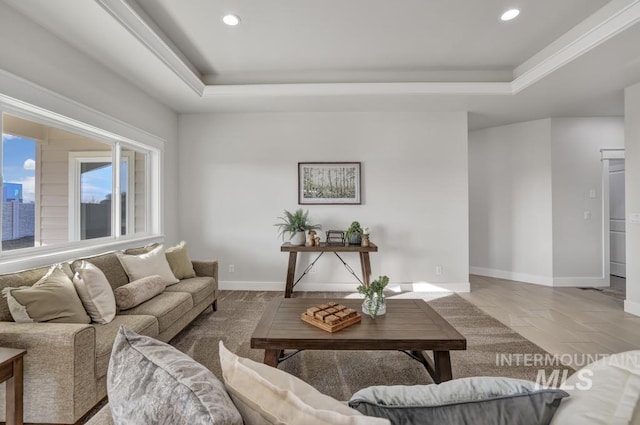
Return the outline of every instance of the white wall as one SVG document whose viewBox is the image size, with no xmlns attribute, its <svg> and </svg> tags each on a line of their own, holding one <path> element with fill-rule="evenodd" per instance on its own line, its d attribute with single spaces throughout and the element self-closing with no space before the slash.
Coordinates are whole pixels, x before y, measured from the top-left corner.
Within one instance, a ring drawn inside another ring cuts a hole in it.
<svg viewBox="0 0 640 425">
<path fill-rule="evenodd" d="M 552 260 L 551 149 L 550 142 L 551 122 L 547 119 L 469 132 L 469 183 L 470 205 L 470 261 L 472 273 L 515 280 L 546 284 L 552 284 Z"/>
<path fill-rule="evenodd" d="M 380 246 L 380 252 L 371 255 L 373 277 L 386 273 L 393 282 L 415 282 L 464 283 L 457 288 L 468 288 L 468 214 L 467 113 L 355 113 L 314 113 L 208 114 L 180 116 L 180 175 L 181 233 L 188 242 L 191 257 L 219 258 L 221 279 L 223 287 L 282 288 L 286 277 L 287 255 L 279 251 L 281 243 L 274 224 L 283 211 L 297 208 L 297 161 L 362 161 L 363 201 L 362 206 L 308 206 L 312 220 L 323 225 L 323 229 L 346 229 L 354 219 L 371 228 L 372 241 Z M 355 282 L 334 256 L 327 254 L 318 263 L 318 272 L 302 282 Z M 347 255 L 348 260 L 359 274 L 358 257 Z M 435 265 L 443 265 L 443 275 L 435 276 Z M 310 257 L 305 256 L 298 270 L 307 265 Z M 235 264 L 235 273 L 228 273 L 229 264 Z"/>
<path fill-rule="evenodd" d="M 630 215 L 640 213 L 640 83 L 625 89 L 625 160 L 626 206 L 627 215 L 626 236 L 627 270 L 625 311 L 635 314 L 640 316 L 640 224 L 630 222 Z"/>
<path fill-rule="evenodd" d="M 551 134 L 551 147 L 553 194 L 553 259 L 554 280 L 556 285 L 601 286 L 608 286 L 608 276 L 603 276 L 603 246 L 602 175 L 601 148 L 624 148 L 624 120 L 620 117 L 604 117 L 602 118 L 572 118 L 552 119 Z M 590 190 L 595 191 L 595 198 L 590 197 Z M 587 211 L 590 215 L 589 219 L 583 218 Z"/>
<path fill-rule="evenodd" d="M 470 257 L 472 273 L 554 286 L 608 286 L 608 277 L 603 275 L 602 168 L 600 148 L 624 148 L 624 132 L 623 119 L 616 117 L 600 118 L 555 118 L 509 125 L 469 132 L 470 188 Z M 584 213 L 588 211 L 591 218 L 584 220 Z M 590 190 L 595 190 L 595 198 L 590 197 Z"/>
<path fill-rule="evenodd" d="M 141 133 L 146 132 L 166 140 L 164 175 L 164 230 L 168 241 L 178 241 L 177 169 L 177 114 L 111 71 L 26 18 L 3 2 L 0 3 L 0 93 L 4 94 L 132 139 L 141 141 Z"/>
</svg>

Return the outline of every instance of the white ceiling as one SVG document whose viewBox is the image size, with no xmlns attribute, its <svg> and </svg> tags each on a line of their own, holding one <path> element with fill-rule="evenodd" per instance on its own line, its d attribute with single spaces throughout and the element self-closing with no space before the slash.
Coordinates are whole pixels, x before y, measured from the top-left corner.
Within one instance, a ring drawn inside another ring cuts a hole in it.
<svg viewBox="0 0 640 425">
<path fill-rule="evenodd" d="M 52 32 L 116 72 L 178 112 L 235 111 L 446 110 L 469 110 L 470 129 L 553 116 L 623 115 L 623 88 L 640 80 L 640 0 L 394 0 L 279 0 L 275 2 L 248 0 L 65 0 L 2 0 Z M 514 21 L 500 22 L 499 14 L 515 5 L 523 11 Z M 227 27 L 220 21 L 223 13 L 237 13 L 243 21 L 236 27 Z"/>
</svg>

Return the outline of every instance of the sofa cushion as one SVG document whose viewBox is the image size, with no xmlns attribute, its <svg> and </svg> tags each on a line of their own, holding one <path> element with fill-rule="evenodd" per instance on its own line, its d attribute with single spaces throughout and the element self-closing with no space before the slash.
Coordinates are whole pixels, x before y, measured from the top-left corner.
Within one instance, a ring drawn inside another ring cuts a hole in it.
<svg viewBox="0 0 640 425">
<path fill-rule="evenodd" d="M 177 246 L 170 247 L 165 250 L 165 255 L 172 271 L 176 278 L 181 279 L 196 277 L 196 273 L 194 269 L 191 261 L 188 256 L 186 245 L 186 242 L 182 241 Z"/>
<path fill-rule="evenodd" d="M 637 411 L 640 404 L 640 350 L 636 350 L 612 355 L 585 366 L 573 374 L 562 386 L 572 397 L 563 402 L 553 418 L 552 425 L 600 425 L 623 424 L 640 425 L 640 416 Z"/>
<path fill-rule="evenodd" d="M 365 416 L 341 402 L 321 393 L 310 385 L 292 375 L 278 369 L 237 356 L 225 348 L 224 343 L 219 341 L 219 353 L 223 377 L 226 388 L 243 418 L 246 425 L 303 425 L 391 425 L 387 419 L 370 417 Z"/>
<path fill-rule="evenodd" d="M 158 321 L 160 334 L 189 311 L 194 305 L 191 295 L 187 293 L 177 292 L 166 292 L 166 291 L 134 308 L 120 312 L 123 315 L 150 315 L 156 317 Z"/>
<path fill-rule="evenodd" d="M 116 253 L 109 253 L 84 259 L 89 262 L 90 262 L 102 270 L 113 289 L 115 289 L 128 283 L 129 283 L 129 279 L 125 271 L 117 257 Z"/>
<path fill-rule="evenodd" d="M 15 321 L 24 323 L 33 322 L 72 323 L 88 324 L 91 320 L 87 314 L 72 282 L 67 274 L 58 266 L 52 266 L 48 273 L 33 285 L 15 288 L 8 287 L 2 290 L 7 300 L 11 314 Z"/>
<path fill-rule="evenodd" d="M 131 255 L 123 253 L 118 253 L 117 256 L 131 281 L 154 275 L 160 275 L 168 286 L 179 282 L 172 272 L 168 262 L 164 253 L 164 246 L 159 244 L 156 248 L 146 253 L 138 255 Z"/>
<path fill-rule="evenodd" d="M 96 265 L 84 260 L 80 260 L 73 263 L 73 269 L 75 273 L 73 277 L 73 283 L 86 311 L 94 322 L 104 324 L 112 321 L 116 313 L 116 304 L 113 291 L 104 273 Z"/>
<path fill-rule="evenodd" d="M 563 398 L 569 396 L 565 391 L 539 386 L 536 382 L 504 377 L 469 377 L 444 382 L 440 384 L 404 386 L 375 386 L 362 389 L 352 396 L 349 405 L 366 415 L 387 418 L 393 424 L 417 425 L 422 423 L 468 425 L 484 424 L 501 425 L 548 425 Z"/>
<path fill-rule="evenodd" d="M 8 274 L 0 275 L 0 291 L 7 287 L 12 287 L 31 286 L 45 276 L 50 269 L 50 265 L 46 267 L 44 267 Z M 6 299 L 4 297 L 0 297 L 0 321 L 13 321 Z M 70 268 L 67 264 L 62 266 L 66 273 L 67 269 L 70 277 L 72 276 Z"/>
<path fill-rule="evenodd" d="M 214 280 L 212 277 L 193 277 L 195 278 L 183 279 L 177 284 L 166 287 L 165 292 L 184 292 L 188 293 L 192 296 L 194 305 L 198 304 L 215 291 Z"/>
<path fill-rule="evenodd" d="M 125 326 L 129 329 L 134 330 L 136 333 L 152 337 L 157 337 L 159 333 L 157 318 L 146 315 L 117 315 L 113 321 L 105 325 L 97 324 L 93 324 L 96 334 L 95 345 L 95 354 L 96 358 L 95 367 L 96 378 L 100 378 L 106 375 L 114 340 L 121 325 Z"/>
<path fill-rule="evenodd" d="M 107 388 L 110 407 L 115 423 L 125 425 L 186 424 L 219 425 L 242 425 L 243 421 L 220 380 L 209 370 L 172 346 L 145 336 L 138 335 L 123 327 L 116 338 L 107 378 Z"/>
<path fill-rule="evenodd" d="M 166 287 L 164 280 L 160 276 L 154 275 L 135 280 L 126 285 L 120 287 L 114 290 L 115 301 L 119 309 L 124 310 L 130 309 L 137 306 L 163 292 Z"/>
</svg>

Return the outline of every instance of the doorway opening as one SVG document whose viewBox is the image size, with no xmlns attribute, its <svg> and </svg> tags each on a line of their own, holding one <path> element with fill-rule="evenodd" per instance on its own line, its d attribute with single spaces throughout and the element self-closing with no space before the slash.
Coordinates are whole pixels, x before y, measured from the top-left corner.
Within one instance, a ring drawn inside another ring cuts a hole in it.
<svg viewBox="0 0 640 425">
<path fill-rule="evenodd" d="M 624 150 L 602 150 L 603 176 L 603 224 L 604 268 L 606 275 L 610 277 L 610 290 L 620 294 L 626 299 L 626 237 L 625 228 L 626 224 L 625 205 L 625 169 Z"/>
</svg>

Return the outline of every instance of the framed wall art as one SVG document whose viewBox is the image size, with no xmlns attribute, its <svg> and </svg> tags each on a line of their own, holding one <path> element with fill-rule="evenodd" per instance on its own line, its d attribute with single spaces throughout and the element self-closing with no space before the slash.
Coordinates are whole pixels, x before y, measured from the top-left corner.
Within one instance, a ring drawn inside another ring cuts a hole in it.
<svg viewBox="0 0 640 425">
<path fill-rule="evenodd" d="M 302 205 L 314 204 L 319 205 L 341 204 L 346 205 L 361 205 L 361 162 L 299 162 L 298 167 L 298 203 Z"/>
</svg>

